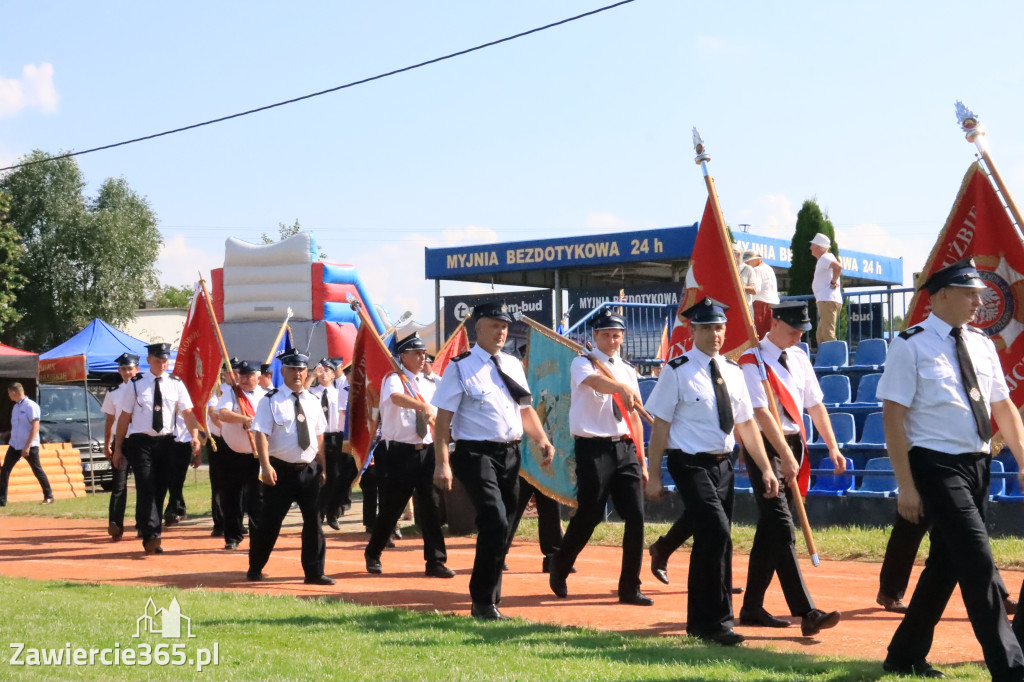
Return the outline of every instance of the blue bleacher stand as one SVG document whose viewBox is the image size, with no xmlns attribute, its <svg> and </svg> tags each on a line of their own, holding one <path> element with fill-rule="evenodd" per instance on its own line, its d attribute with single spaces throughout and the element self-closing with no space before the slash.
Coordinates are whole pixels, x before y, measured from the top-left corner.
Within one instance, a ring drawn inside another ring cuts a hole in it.
<svg viewBox="0 0 1024 682">
<path fill-rule="evenodd" d="M 858 369 L 867 368 L 875 370 L 879 370 L 883 368 L 886 360 L 888 347 L 884 339 L 864 339 L 859 342 L 855 354 L 854 359 L 849 367 Z"/>
<path fill-rule="evenodd" d="M 885 441 L 884 426 L 881 412 L 874 412 L 867 416 L 863 432 L 859 442 L 861 444 L 873 444 L 884 445 Z"/>
<path fill-rule="evenodd" d="M 817 372 L 834 372 L 849 365 L 849 353 L 847 343 L 841 340 L 823 342 L 818 347 L 814 363 L 814 367 Z"/>
<path fill-rule="evenodd" d="M 993 476 L 990 481 L 990 500 L 994 500 L 997 496 L 1006 494 L 1006 479 L 999 477 Z M 1003 473 L 1004 471 L 1003 463 L 997 459 L 992 459 L 990 469 L 992 474 Z"/>
<path fill-rule="evenodd" d="M 876 393 L 878 383 L 882 375 L 881 373 L 872 373 L 864 376 L 860 379 L 857 390 L 855 403 L 876 403 L 880 405 L 880 401 L 877 400 Z"/>
<path fill-rule="evenodd" d="M 864 476 L 860 488 L 851 491 L 846 494 L 853 497 L 879 497 L 884 498 L 895 496 L 898 491 L 898 484 L 892 470 L 891 462 L 888 457 L 878 457 L 868 461 L 865 470 L 870 471 L 888 472 L 889 475 Z"/>
<path fill-rule="evenodd" d="M 735 469 L 734 476 L 734 490 L 738 493 L 753 493 L 753 488 L 750 482 L 746 467 L 742 465 L 742 468 L 738 467 Z"/>
<path fill-rule="evenodd" d="M 638 386 L 640 390 L 641 400 L 645 403 L 657 382 L 656 378 L 647 377 L 638 379 Z M 651 424 L 648 424 L 645 420 L 641 420 L 645 450 L 650 441 L 651 429 Z"/>
<path fill-rule="evenodd" d="M 846 473 L 839 475 L 816 474 L 813 485 L 808 490 L 808 496 L 829 497 L 839 497 L 854 489 L 855 484 L 854 469 L 854 463 L 850 458 L 846 458 Z M 814 468 L 827 468 L 831 467 L 831 461 L 826 457 Z"/>
<path fill-rule="evenodd" d="M 1017 477 L 1016 476 L 1005 479 L 1005 493 L 995 495 L 995 501 L 1000 502 L 1024 502 L 1024 495 L 1021 491 Z M 1004 457 L 1001 453 L 998 460 L 993 459 L 993 464 L 998 461 L 1002 463 L 1006 472 L 1018 472 L 1018 467 L 1015 460 L 1012 455 Z"/>
<path fill-rule="evenodd" d="M 839 405 L 851 402 L 852 395 L 850 381 L 849 377 L 839 374 L 823 376 L 819 381 L 820 386 L 824 395 L 822 401 L 827 407 L 835 407 Z"/>
</svg>

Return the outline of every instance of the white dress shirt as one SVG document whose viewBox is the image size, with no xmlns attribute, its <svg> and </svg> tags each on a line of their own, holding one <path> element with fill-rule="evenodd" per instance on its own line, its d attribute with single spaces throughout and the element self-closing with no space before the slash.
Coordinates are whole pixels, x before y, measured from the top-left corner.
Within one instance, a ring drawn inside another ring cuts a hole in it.
<svg viewBox="0 0 1024 682">
<path fill-rule="evenodd" d="M 834 288 L 830 287 L 833 275 L 831 265 L 838 262 L 835 256 L 826 251 L 818 260 L 815 266 L 812 282 L 812 288 L 816 301 L 830 301 L 838 303 L 842 303 L 842 296 L 839 284 Z"/>
<path fill-rule="evenodd" d="M 179 443 L 191 443 L 192 439 L 191 433 L 188 429 L 182 415 L 178 413 L 175 419 L 174 431 L 175 441 Z"/>
<path fill-rule="evenodd" d="M 396 441 L 402 443 L 418 445 L 432 443 L 433 439 L 429 429 L 424 437 L 419 436 L 416 430 L 416 414 L 422 414 L 414 410 L 396 405 L 390 398 L 395 394 L 409 396 L 398 373 L 391 373 L 383 380 L 380 395 L 380 409 L 382 438 L 388 442 Z M 430 405 L 436 391 L 435 384 L 421 375 L 415 375 L 403 366 L 402 371 L 414 389 L 419 392 L 424 401 Z"/>
<path fill-rule="evenodd" d="M 327 412 L 325 416 L 327 423 L 327 433 L 338 433 L 344 431 L 344 409 L 339 407 L 339 391 L 332 385 L 325 386 L 318 384 L 308 388 L 310 393 L 320 401 L 320 409 L 323 414 L 323 396 L 326 392 L 328 399 Z"/>
<path fill-rule="evenodd" d="M 522 438 L 523 430 L 521 412 L 522 407 L 513 400 L 489 354 L 477 345 L 472 348 L 466 356 L 449 364 L 431 402 L 438 408 L 453 412 L 452 435 L 454 440 L 473 440 L 503 442 L 517 441 Z M 525 373 L 521 363 L 513 356 L 500 352 L 498 356 L 503 371 L 524 388 L 528 389 Z"/>
<path fill-rule="evenodd" d="M 222 437 L 232 451 L 242 454 L 254 454 L 247 432 L 242 423 L 237 423 L 224 420 L 222 424 Z M 243 414 L 232 389 L 223 393 L 216 406 L 216 410 L 226 409 L 237 414 Z M 249 399 L 254 409 L 257 408 L 262 399 L 266 394 L 265 390 L 257 386 L 252 392 L 243 391 L 244 395 Z"/>
<path fill-rule="evenodd" d="M 299 448 L 295 404 L 295 394 L 285 386 L 261 399 L 257 407 L 252 430 L 266 435 L 268 439 L 268 454 L 272 457 L 289 463 L 311 462 L 315 459 L 318 449 L 317 437 L 325 434 L 326 422 L 319 401 L 306 390 L 302 390 L 299 396 L 310 438 L 310 446 L 303 450 Z"/>
<path fill-rule="evenodd" d="M 11 433 L 8 445 L 19 451 L 27 447 L 38 447 L 40 443 L 38 432 L 30 443 L 29 438 L 32 428 L 32 422 L 41 420 L 41 410 L 39 404 L 26 397 L 13 405 L 11 419 Z"/>
<path fill-rule="evenodd" d="M 630 415 L 624 414 L 622 420 L 616 420 L 613 410 L 613 395 L 600 393 L 582 383 L 590 376 L 604 377 L 587 357 L 579 356 L 572 361 L 570 368 L 571 399 L 569 412 L 570 432 L 573 436 L 584 437 L 600 437 L 605 438 L 629 435 L 627 419 Z M 635 369 L 618 356 L 611 357 L 595 348 L 591 354 L 606 366 L 617 380 L 630 387 L 639 396 L 639 388 Z"/>
<path fill-rule="evenodd" d="M 990 443 L 979 438 L 967 394 L 963 385 L 953 337 L 948 334 L 952 327 L 933 314 L 918 325 L 923 330 L 905 338 L 901 336 L 893 340 L 876 393 L 881 400 L 889 400 L 909 408 L 905 421 L 907 439 L 911 445 L 951 454 L 990 452 Z M 994 344 L 983 334 L 969 327 L 964 327 L 963 337 L 976 372 L 980 391 L 986 402 L 986 408 L 991 413 L 991 403 L 1008 398 L 1009 392 Z"/>
<path fill-rule="evenodd" d="M 115 429 L 116 427 L 116 422 L 119 417 L 122 410 L 119 405 L 118 399 L 122 394 L 116 392 L 126 389 L 132 381 L 129 380 L 116 387 L 109 390 L 105 396 L 101 408 L 101 413 L 114 417 L 115 421 Z"/>
<path fill-rule="evenodd" d="M 120 411 L 131 413 L 131 421 L 126 435 L 141 434 L 156 436 L 174 435 L 175 423 L 178 414 L 193 407 L 192 402 L 183 382 L 175 376 L 166 374 L 159 376 L 161 391 L 163 420 L 161 432 L 156 432 L 152 427 L 154 408 L 154 388 L 157 377 L 150 374 L 138 375 L 126 386 L 117 391 L 117 407 Z"/>
<path fill-rule="evenodd" d="M 753 296 L 753 301 L 759 301 L 774 305 L 780 302 L 776 276 L 771 266 L 762 260 L 760 264 L 753 268 L 757 277 L 757 288 Z"/>
<path fill-rule="evenodd" d="M 782 367 L 779 361 L 782 350 L 766 336 L 760 343 L 761 356 L 766 365 L 770 366 L 788 390 L 801 414 L 806 409 L 822 402 L 823 394 L 809 359 L 804 351 L 798 345 L 785 350 L 788 369 Z M 757 365 L 741 364 L 752 408 L 768 408 L 768 402 Z M 783 407 L 778 403 L 778 409 L 782 422 L 782 431 L 786 436 L 800 433 L 800 426 L 791 420 Z M 754 353 L 751 349 L 745 355 Z"/>
<path fill-rule="evenodd" d="M 743 374 L 739 367 L 721 356 L 710 357 L 698 349 L 694 348 L 681 356 L 687 358 L 686 362 L 672 361 L 664 367 L 654 388 L 645 405 L 646 410 L 654 416 L 670 423 L 668 447 L 691 454 L 700 453 L 726 454 L 732 452 L 736 442 L 732 433 L 721 431 L 712 381 L 708 369 L 710 361 L 717 363 L 729 395 L 735 424 L 752 419 L 753 413 Z"/>
</svg>

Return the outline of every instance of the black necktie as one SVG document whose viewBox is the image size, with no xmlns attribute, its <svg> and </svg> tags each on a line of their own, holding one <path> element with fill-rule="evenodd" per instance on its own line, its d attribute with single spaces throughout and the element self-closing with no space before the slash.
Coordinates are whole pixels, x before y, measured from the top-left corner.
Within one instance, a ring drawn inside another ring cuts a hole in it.
<svg viewBox="0 0 1024 682">
<path fill-rule="evenodd" d="M 957 358 L 961 373 L 961 380 L 967 394 L 979 437 L 984 441 L 989 441 L 992 436 L 992 427 L 985 401 L 979 388 L 976 373 L 962 334 L 963 328 L 952 328 L 950 334 L 955 340 Z"/>
<path fill-rule="evenodd" d="M 163 409 L 162 394 L 160 384 L 161 377 L 154 377 L 153 403 L 152 426 L 153 430 L 159 435 L 163 428 L 164 423 L 163 418 Z"/>
<path fill-rule="evenodd" d="M 296 426 L 298 438 L 298 444 L 303 451 L 309 448 L 311 443 L 307 420 L 299 396 L 299 392 L 292 392 L 295 399 L 295 412 Z"/>
<path fill-rule="evenodd" d="M 614 417 L 618 421 L 622 421 L 623 417 L 622 413 L 618 405 L 615 400 L 613 394 L 612 399 L 612 409 Z M 613 365 L 615 361 L 615 357 L 609 357 L 609 364 Z"/>
<path fill-rule="evenodd" d="M 785 370 L 789 371 L 787 360 L 787 354 L 786 350 L 782 350 L 779 357 L 779 363 Z"/>
<path fill-rule="evenodd" d="M 518 405 L 529 405 L 532 396 L 529 391 L 521 386 L 513 379 L 502 370 L 499 359 L 497 355 L 492 355 L 491 360 L 495 365 L 500 376 L 512 398 Z"/>
<path fill-rule="evenodd" d="M 329 418 L 329 404 L 328 395 L 325 388 L 322 393 L 321 402 L 322 409 L 324 414 L 325 418 Z"/>
<path fill-rule="evenodd" d="M 734 417 L 731 405 L 729 394 L 717 363 L 713 357 L 709 364 L 709 373 L 714 387 L 715 399 L 718 413 L 720 429 L 727 434 L 733 430 L 734 424 Z"/>
</svg>

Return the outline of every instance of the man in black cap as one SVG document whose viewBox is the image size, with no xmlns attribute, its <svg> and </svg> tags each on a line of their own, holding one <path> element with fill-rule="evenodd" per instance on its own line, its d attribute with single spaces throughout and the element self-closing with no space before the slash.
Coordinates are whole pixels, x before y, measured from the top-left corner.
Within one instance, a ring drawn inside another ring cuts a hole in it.
<svg viewBox="0 0 1024 682">
<path fill-rule="evenodd" d="M 222 537 L 224 533 L 223 510 L 221 492 L 223 472 L 223 454 L 229 450 L 222 434 L 222 426 L 217 411 L 217 406 L 221 398 L 232 391 L 231 384 L 234 371 L 240 361 L 236 358 L 231 358 L 227 365 L 221 366 L 220 383 L 214 393 L 210 398 L 207 405 L 207 422 L 213 446 L 208 449 L 208 472 L 211 489 L 211 513 L 213 524 L 211 535 L 215 537 Z"/>
<path fill-rule="evenodd" d="M 104 449 L 104 453 L 108 460 L 113 460 L 114 427 L 120 414 L 116 398 L 118 389 L 123 390 L 139 372 L 139 355 L 124 353 L 114 360 L 118 363 L 118 373 L 122 380 L 120 385 L 109 390 L 105 396 L 100 410 L 106 415 Z M 122 538 L 127 496 L 127 479 L 130 465 L 124 460 L 120 467 L 112 467 L 111 495 L 108 507 L 108 533 L 115 542 Z"/>
<path fill-rule="evenodd" d="M 175 424 L 178 413 L 182 415 L 191 434 L 193 465 L 198 466 L 200 459 L 198 424 L 192 412 L 192 403 L 184 384 L 179 378 L 165 374 L 171 351 L 170 343 L 154 343 L 147 346 L 150 373 L 134 377 L 129 385 L 118 390 L 117 405 L 120 412 L 117 423 L 112 463 L 115 468 L 121 467 L 126 457 L 131 466 L 135 480 L 137 517 L 146 554 L 162 553 L 160 502 L 157 495 L 161 487 L 165 489 L 173 475 Z"/>
<path fill-rule="evenodd" d="M 268 391 L 274 388 L 273 383 L 273 375 L 272 364 L 268 363 L 264 363 L 260 365 L 260 373 L 258 381 L 259 387 L 265 391 Z"/>
<path fill-rule="evenodd" d="M 985 334 L 969 326 L 982 304 L 981 293 L 986 287 L 970 258 L 937 270 L 921 287 L 930 295 L 931 312 L 924 321 L 904 331 L 893 341 L 876 394 L 883 400 L 883 417 L 888 451 L 899 486 L 898 509 L 901 516 L 916 524 L 926 514 L 932 523 L 930 552 L 904 618 L 894 634 L 883 667 L 886 671 L 932 677 L 944 677 L 926 662 L 936 626 L 955 587 L 959 585 L 967 613 L 993 680 L 1024 680 L 1024 654 L 1005 613 L 984 519 L 989 486 L 992 420 L 1024 471 L 1024 427 L 1009 392 L 995 347 Z"/>
<path fill-rule="evenodd" d="M 686 514 L 692 519 L 694 538 L 688 577 L 687 634 L 723 645 L 736 645 L 745 639 L 734 631 L 731 592 L 732 545 L 730 536 L 734 489 L 732 454 L 738 435 L 761 470 L 766 498 L 778 495 L 778 481 L 765 454 L 741 368 L 718 354 L 725 340 L 728 306 L 706 297 L 681 313 L 689 320 L 695 347 L 666 365 L 644 407 L 655 419 L 649 442 L 649 468 L 658 472 L 664 455 L 668 457 L 668 469 L 683 500 Z M 651 476 L 646 487 L 648 497 L 659 500 L 665 493 L 659 476 Z"/>
<path fill-rule="evenodd" d="M 438 514 L 439 496 L 433 481 L 435 458 L 431 429 L 434 425 L 435 409 L 430 403 L 435 393 L 435 385 L 422 377 L 426 354 L 426 345 L 416 332 L 396 343 L 396 352 L 401 364 L 401 373 L 393 372 L 385 378 L 380 390 L 380 416 L 382 436 L 387 452 L 381 472 L 381 504 L 365 553 L 367 571 L 376 574 L 383 572 L 380 556 L 409 500 L 414 496 L 417 519 L 422 531 L 426 576 L 452 579 L 456 574 L 446 566 L 447 556 L 445 543 Z"/>
<path fill-rule="evenodd" d="M 475 508 L 478 533 L 473 573 L 469 584 L 473 617 L 488 620 L 505 619 L 496 606 L 501 596 L 501 578 L 510 524 L 508 520 L 517 502 L 520 456 L 519 443 L 525 431 L 538 446 L 543 466 L 552 461 L 554 450 L 533 407 L 523 365 L 514 357 L 502 352 L 512 318 L 504 302 L 477 306 L 472 313 L 477 339 L 475 347 L 451 360 L 432 401 L 437 408 L 434 481 L 442 491 L 451 489 L 453 472 L 465 488 Z M 449 455 L 449 438 L 456 441 L 454 452 Z"/>
<path fill-rule="evenodd" d="M 549 584 L 556 597 L 567 597 L 566 577 L 597 526 L 604 518 L 606 504 L 610 496 L 616 511 L 624 521 L 623 550 L 618 589 L 618 600 L 625 605 L 651 606 L 654 600 L 640 592 L 644 531 L 643 490 L 648 478 L 642 442 L 634 442 L 632 434 L 643 434 L 643 429 L 634 406 L 640 402 L 636 370 L 621 358 L 619 351 L 625 339 L 625 324 L 622 318 L 607 309 L 598 314 L 593 324 L 594 350 L 588 355 L 575 358 L 570 367 L 571 398 L 569 415 L 570 431 L 575 439 L 575 451 L 578 509 L 570 521 L 560 547 L 551 562 Z"/>
<path fill-rule="evenodd" d="M 797 345 L 803 334 L 812 327 L 807 305 L 804 301 L 793 301 L 772 305 L 770 329 L 756 349 L 748 350 L 740 360 L 755 416 L 775 476 L 788 482 L 795 482 L 804 456 L 803 414 L 806 409 L 826 446 L 835 474 L 845 472 L 846 462 L 838 447 L 815 373 L 806 353 Z M 786 486 L 785 495 L 766 498 L 761 467 L 744 448 L 745 460 L 759 515 L 748 565 L 746 589 L 738 618 L 741 626 L 788 627 L 790 622 L 772 615 L 763 608 L 764 597 L 773 575 L 777 575 L 791 615 L 800 617 L 802 636 L 812 636 L 839 623 L 841 615 L 839 611 L 825 612 L 816 608 L 802 577 L 796 553 L 794 527 L 789 504 L 793 488 Z M 758 353 L 764 364 L 781 424 L 773 417 L 758 362 Z"/>
<path fill-rule="evenodd" d="M 339 392 L 335 385 L 337 366 L 333 360 L 324 357 L 314 369 L 314 383 L 309 389 L 310 393 L 319 400 L 327 425 L 327 430 L 324 435 L 324 444 L 326 468 L 326 483 L 320 490 L 319 506 L 321 518 L 334 530 L 340 530 L 339 515 L 344 513 L 342 508 L 346 494 L 344 487 L 345 460 L 351 460 L 351 457 L 343 452 L 344 432 L 344 409 L 339 403 Z"/>
<path fill-rule="evenodd" d="M 282 523 L 292 503 L 297 502 L 302 516 L 301 561 L 305 584 L 332 585 L 335 581 L 324 574 L 325 560 L 325 542 L 320 520 L 318 503 L 319 489 L 326 480 L 323 440 L 326 423 L 319 401 L 304 388 L 309 358 L 292 349 L 279 356 L 284 384 L 281 388 L 270 391 L 258 405 L 252 427 L 259 456 L 263 486 L 263 506 L 259 524 L 250 537 L 248 581 L 260 581 L 265 576 L 262 572 L 277 541 Z"/>
<path fill-rule="evenodd" d="M 224 528 L 225 550 L 235 550 L 244 537 L 243 515 L 248 514 L 250 532 L 255 533 L 259 523 L 262 504 L 262 488 L 259 481 L 259 465 L 251 431 L 255 416 L 255 410 L 266 393 L 258 385 L 259 373 L 258 364 L 241 360 L 236 366 L 235 372 L 242 399 L 231 389 L 224 391 L 217 405 L 216 413 L 222 424 L 222 437 L 226 446 L 222 456 L 221 500 Z"/>
</svg>

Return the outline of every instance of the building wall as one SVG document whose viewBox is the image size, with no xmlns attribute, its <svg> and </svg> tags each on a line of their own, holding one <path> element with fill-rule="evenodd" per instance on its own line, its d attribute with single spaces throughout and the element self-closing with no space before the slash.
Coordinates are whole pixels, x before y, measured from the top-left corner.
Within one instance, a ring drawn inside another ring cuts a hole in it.
<svg viewBox="0 0 1024 682">
<path fill-rule="evenodd" d="M 134 320 L 118 326 L 120 330 L 147 343 L 154 342 L 162 342 L 171 343 L 175 349 L 179 344 L 188 310 L 184 308 L 154 308 L 136 310 Z"/>
</svg>

